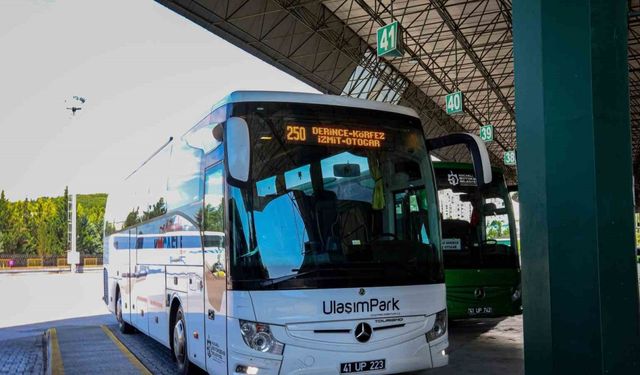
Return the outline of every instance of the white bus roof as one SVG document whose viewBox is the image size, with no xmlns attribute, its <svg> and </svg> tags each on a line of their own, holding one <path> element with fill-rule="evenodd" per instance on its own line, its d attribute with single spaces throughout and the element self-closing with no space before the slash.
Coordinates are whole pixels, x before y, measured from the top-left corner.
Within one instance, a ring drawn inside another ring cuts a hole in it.
<svg viewBox="0 0 640 375">
<path fill-rule="evenodd" d="M 234 91 L 213 106 L 214 110 L 229 103 L 252 102 L 276 102 L 317 104 L 368 109 L 396 113 L 419 118 L 415 110 L 407 107 L 381 102 L 327 94 L 304 93 L 269 91 Z"/>
</svg>

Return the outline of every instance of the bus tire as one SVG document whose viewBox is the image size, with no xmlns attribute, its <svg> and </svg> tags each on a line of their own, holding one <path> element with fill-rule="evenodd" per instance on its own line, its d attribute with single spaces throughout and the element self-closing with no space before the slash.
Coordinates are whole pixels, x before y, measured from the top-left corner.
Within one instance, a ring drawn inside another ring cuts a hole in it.
<svg viewBox="0 0 640 375">
<path fill-rule="evenodd" d="M 189 359 L 187 340 L 187 333 L 186 324 L 183 311 L 182 306 L 178 306 L 173 320 L 174 324 L 172 328 L 172 349 L 174 358 L 176 361 L 178 370 L 178 374 L 189 374 L 192 369 L 192 365 Z"/>
<path fill-rule="evenodd" d="M 116 319 L 117 319 L 120 332 L 124 333 L 125 334 L 129 334 L 134 332 L 134 327 L 129 324 L 125 321 L 124 320 L 122 314 L 122 301 L 120 293 L 118 288 L 118 290 L 116 296 Z"/>
</svg>

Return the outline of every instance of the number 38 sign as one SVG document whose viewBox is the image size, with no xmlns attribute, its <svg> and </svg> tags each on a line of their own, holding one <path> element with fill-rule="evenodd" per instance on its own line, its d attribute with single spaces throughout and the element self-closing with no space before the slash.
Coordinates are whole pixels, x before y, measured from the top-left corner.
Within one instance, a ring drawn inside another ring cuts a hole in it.
<svg viewBox="0 0 640 375">
<path fill-rule="evenodd" d="M 505 165 L 516 165 L 516 156 L 515 151 L 512 150 L 504 152 L 503 156 L 503 160 Z"/>
</svg>

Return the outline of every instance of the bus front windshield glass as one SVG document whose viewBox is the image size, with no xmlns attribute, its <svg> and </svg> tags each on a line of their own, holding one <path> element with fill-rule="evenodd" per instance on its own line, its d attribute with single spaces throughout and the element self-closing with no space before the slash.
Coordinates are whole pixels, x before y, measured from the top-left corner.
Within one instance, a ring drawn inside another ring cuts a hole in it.
<svg viewBox="0 0 640 375">
<path fill-rule="evenodd" d="M 405 116 L 356 109 L 303 104 L 266 103 L 262 104 L 243 103 L 234 105 L 233 116 L 243 117 L 249 125 L 252 143 L 250 183 L 235 186 L 231 181 L 229 189 L 231 274 L 234 289 L 282 289 L 356 287 L 443 283 L 442 261 L 437 242 L 437 209 L 429 162 L 418 120 Z"/>
<path fill-rule="evenodd" d="M 501 175 L 494 172 L 493 183 L 479 190 L 472 169 L 454 168 L 446 168 L 439 166 L 436 169 L 436 176 L 442 223 L 442 245 L 445 268 L 510 268 L 517 267 L 516 240 L 513 216 L 507 190 Z"/>
</svg>

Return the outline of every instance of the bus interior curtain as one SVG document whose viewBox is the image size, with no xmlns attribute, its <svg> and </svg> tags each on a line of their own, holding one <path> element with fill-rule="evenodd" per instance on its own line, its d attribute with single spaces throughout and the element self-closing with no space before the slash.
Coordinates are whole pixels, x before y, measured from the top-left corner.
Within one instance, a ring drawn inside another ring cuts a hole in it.
<svg viewBox="0 0 640 375">
<path fill-rule="evenodd" d="M 375 183 L 374 188 L 372 200 L 372 209 L 377 210 L 381 210 L 385 208 L 385 202 L 383 182 L 381 169 L 378 163 L 378 158 L 373 157 L 371 154 L 367 159 L 368 159 L 369 168 L 371 175 Z"/>
</svg>

